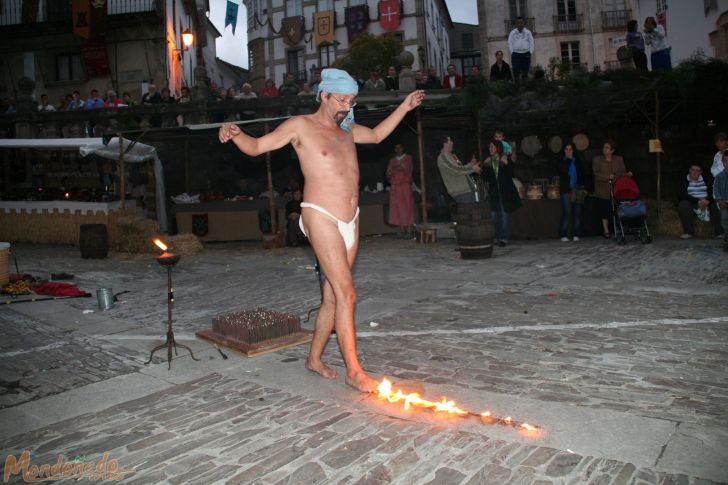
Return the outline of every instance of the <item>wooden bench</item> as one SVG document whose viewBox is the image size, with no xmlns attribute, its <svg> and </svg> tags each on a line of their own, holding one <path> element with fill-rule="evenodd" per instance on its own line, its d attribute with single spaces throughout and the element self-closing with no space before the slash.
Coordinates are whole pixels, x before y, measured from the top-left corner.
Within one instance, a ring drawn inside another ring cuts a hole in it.
<svg viewBox="0 0 728 485">
<path fill-rule="evenodd" d="M 416 231 L 416 242 L 424 244 L 435 243 L 437 240 L 437 229 L 428 227 L 419 227 Z"/>
</svg>

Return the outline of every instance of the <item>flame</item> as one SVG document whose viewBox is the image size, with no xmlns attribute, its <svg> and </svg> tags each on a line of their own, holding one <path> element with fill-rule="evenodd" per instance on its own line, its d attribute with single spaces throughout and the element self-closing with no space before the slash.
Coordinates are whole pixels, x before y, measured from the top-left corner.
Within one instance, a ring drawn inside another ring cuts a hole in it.
<svg viewBox="0 0 728 485">
<path fill-rule="evenodd" d="M 496 423 L 513 427 L 522 431 L 533 433 L 539 433 L 539 428 L 528 423 L 515 421 L 511 416 L 502 417 L 494 415 L 489 411 L 484 411 L 478 414 L 459 408 L 455 402 L 444 397 L 439 402 L 435 402 L 424 399 L 417 393 L 412 393 L 406 394 L 399 390 L 392 390 L 392 384 L 388 379 L 384 378 L 377 388 L 377 395 L 379 399 L 386 400 L 391 403 L 402 402 L 404 410 L 408 410 L 413 406 L 419 407 L 450 415 L 467 416 L 475 416 L 479 417 L 488 423 Z"/>
<path fill-rule="evenodd" d="M 415 393 L 404 394 L 400 389 L 395 392 L 392 391 L 392 385 L 390 381 L 384 378 L 377 389 L 379 399 L 385 399 L 391 403 L 403 401 L 403 406 L 405 410 L 409 410 L 411 406 L 415 406 L 428 409 L 432 409 L 436 412 L 444 412 L 449 414 L 464 415 L 470 414 L 468 412 L 461 409 L 452 401 L 444 397 L 441 402 L 434 402 L 421 398 L 419 394 Z"/>
<path fill-rule="evenodd" d="M 168 248 L 168 246 L 162 242 L 159 238 L 155 238 L 153 241 L 153 243 L 163 251 L 166 251 Z"/>
<path fill-rule="evenodd" d="M 521 428 L 525 430 L 531 432 L 536 431 L 539 429 L 533 426 L 528 423 L 525 422 L 521 424 Z"/>
</svg>

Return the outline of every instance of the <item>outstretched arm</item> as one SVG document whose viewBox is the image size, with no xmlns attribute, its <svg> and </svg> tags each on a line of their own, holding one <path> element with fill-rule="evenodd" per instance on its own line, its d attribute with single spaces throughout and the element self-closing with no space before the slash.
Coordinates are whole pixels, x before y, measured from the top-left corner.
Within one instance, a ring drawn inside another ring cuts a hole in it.
<svg viewBox="0 0 728 485">
<path fill-rule="evenodd" d="M 421 104 L 426 92 L 422 90 L 418 90 L 410 93 L 400 105 L 386 118 L 373 129 L 368 128 L 359 124 L 354 125 L 353 135 L 355 143 L 359 143 L 370 144 L 379 143 L 389 136 L 396 127 L 402 120 L 407 113 Z"/>
<path fill-rule="evenodd" d="M 225 143 L 231 139 L 240 150 L 250 156 L 256 156 L 282 147 L 289 143 L 293 143 L 295 140 L 294 120 L 288 120 L 282 124 L 273 131 L 259 138 L 252 137 L 243 132 L 237 125 L 230 123 L 226 123 L 222 125 L 219 131 L 219 139 L 221 143 Z"/>
</svg>

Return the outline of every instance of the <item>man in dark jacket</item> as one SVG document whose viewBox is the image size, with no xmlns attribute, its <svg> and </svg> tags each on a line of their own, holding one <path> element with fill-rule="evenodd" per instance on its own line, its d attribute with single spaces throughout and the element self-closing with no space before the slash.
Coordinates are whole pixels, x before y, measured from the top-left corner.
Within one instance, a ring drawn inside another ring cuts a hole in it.
<svg viewBox="0 0 728 485">
<path fill-rule="evenodd" d="M 701 165 L 696 164 L 692 164 L 686 177 L 679 182 L 678 189 L 678 195 L 679 201 L 677 207 L 678 212 L 682 225 L 683 232 L 681 236 L 682 239 L 688 239 L 694 236 L 694 222 L 696 218 L 704 221 L 706 213 L 716 226 L 718 233 L 721 231 L 720 224 L 720 217 L 713 199 L 712 190 L 712 182 L 707 174 L 703 177 Z"/>
</svg>

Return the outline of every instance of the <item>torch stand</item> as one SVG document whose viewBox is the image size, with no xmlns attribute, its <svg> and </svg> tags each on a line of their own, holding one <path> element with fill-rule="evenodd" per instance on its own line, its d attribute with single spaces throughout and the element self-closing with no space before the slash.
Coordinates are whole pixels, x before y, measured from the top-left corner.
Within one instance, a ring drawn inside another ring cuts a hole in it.
<svg viewBox="0 0 728 485">
<path fill-rule="evenodd" d="M 177 255 L 165 252 L 157 258 L 157 262 L 161 265 L 167 268 L 168 304 L 168 325 L 166 337 L 166 342 L 157 346 L 151 351 L 150 358 L 145 364 L 146 365 L 152 361 L 153 356 L 156 351 L 162 349 L 166 346 L 168 350 L 167 354 L 168 360 L 168 370 L 171 370 L 172 350 L 174 346 L 175 355 L 178 355 L 177 350 L 177 346 L 181 347 L 188 350 L 193 360 L 200 361 L 194 355 L 191 349 L 187 346 L 183 344 L 176 344 L 172 323 L 172 310 L 174 299 L 174 292 L 172 284 L 172 267 L 177 264 L 181 257 Z"/>
</svg>

